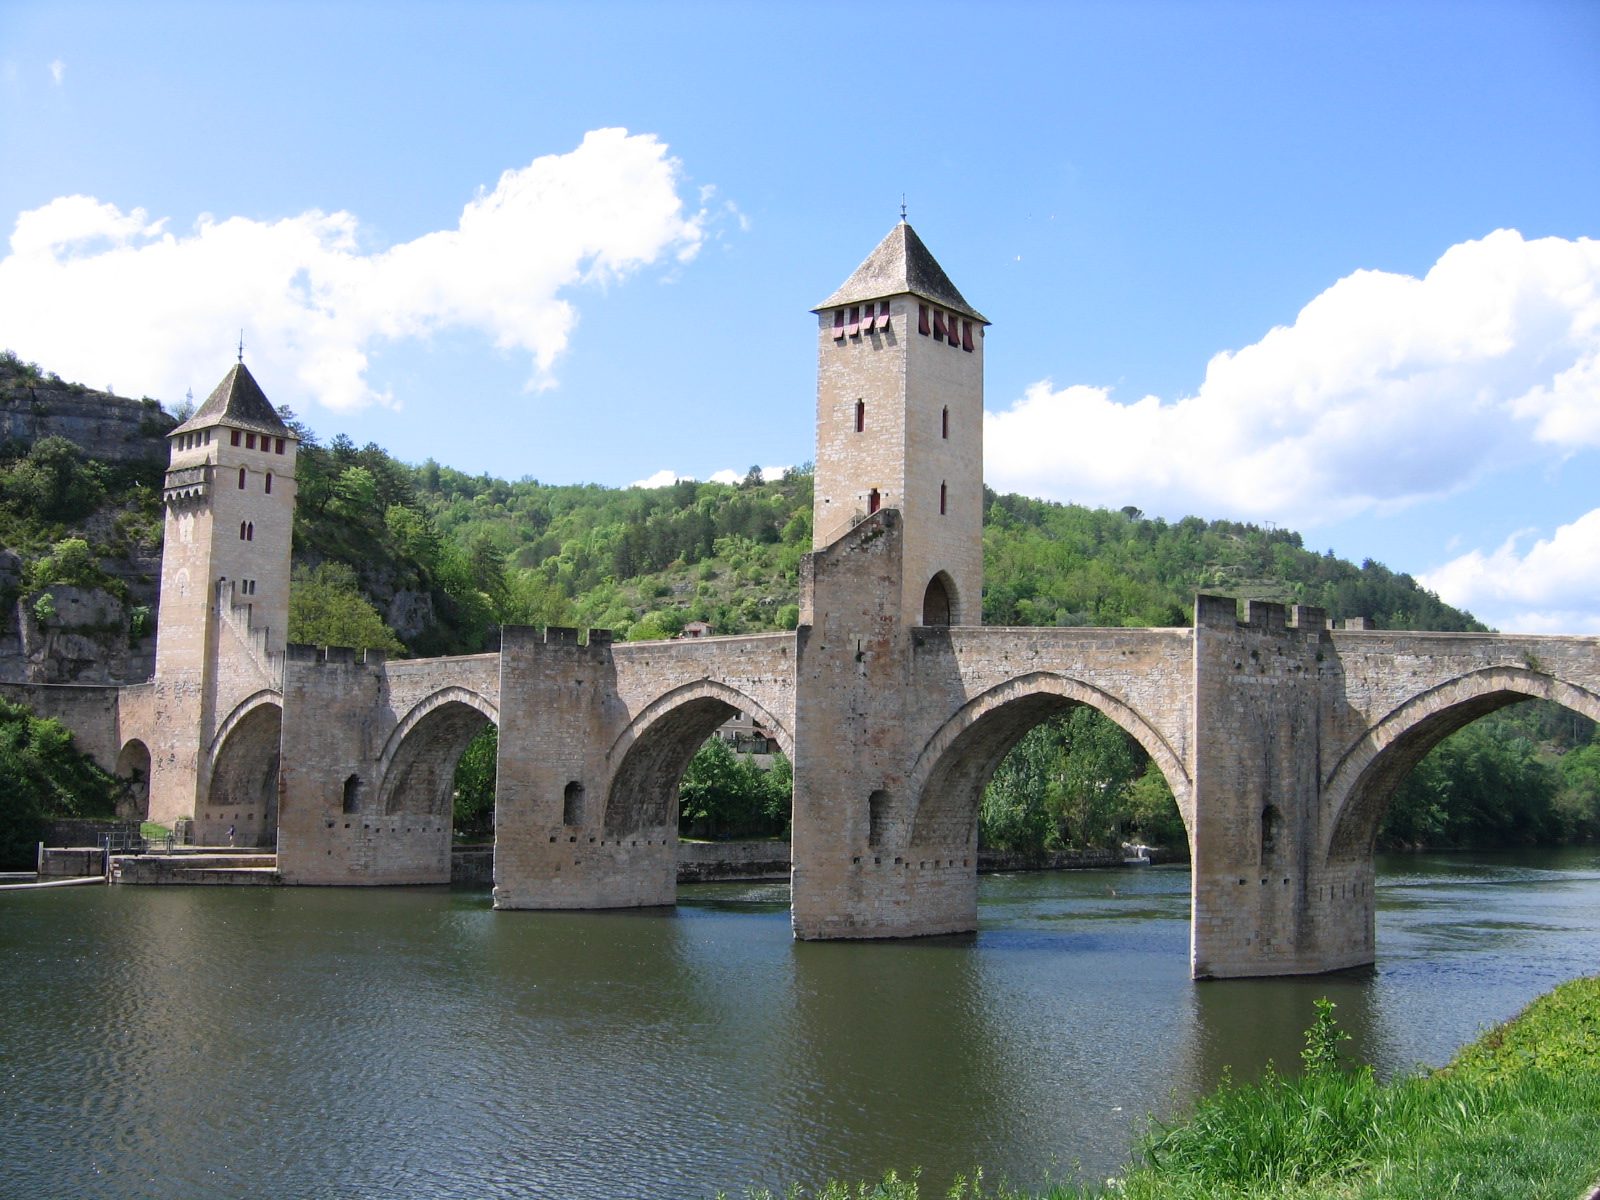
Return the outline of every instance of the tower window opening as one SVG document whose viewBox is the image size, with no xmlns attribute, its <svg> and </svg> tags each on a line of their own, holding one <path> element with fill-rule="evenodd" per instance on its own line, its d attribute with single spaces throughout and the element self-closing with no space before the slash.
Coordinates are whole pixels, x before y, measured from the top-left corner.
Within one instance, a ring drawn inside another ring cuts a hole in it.
<svg viewBox="0 0 1600 1200">
<path fill-rule="evenodd" d="M 933 336 L 935 341 L 945 341 L 947 336 L 947 328 L 944 315 L 941 311 L 933 310 Z"/>
<path fill-rule="evenodd" d="M 361 802 L 364 789 L 364 784 L 359 775 L 351 774 L 345 781 L 343 786 L 342 807 L 342 814 L 354 814 L 361 812 Z"/>
<path fill-rule="evenodd" d="M 851 336 L 858 336 L 860 331 L 860 310 L 859 306 L 854 306 L 850 308 L 846 327 L 847 333 Z"/>
<path fill-rule="evenodd" d="M 855 431 L 858 433 L 864 432 L 865 424 L 865 401 L 859 398 L 855 406 Z"/>
<path fill-rule="evenodd" d="M 249 450 L 256 450 L 256 435 L 252 433 L 247 433 L 245 440 L 245 448 Z"/>
<path fill-rule="evenodd" d="M 972 331 L 972 322 L 963 319 L 962 324 L 962 346 L 963 350 L 970 353 L 974 350 L 974 345 Z"/>
<path fill-rule="evenodd" d="M 264 487 L 265 494 L 272 494 L 273 476 L 271 472 L 267 472 L 265 476 Z"/>
<path fill-rule="evenodd" d="M 241 443 L 241 431 L 237 430 L 230 430 L 230 444 L 233 446 L 239 446 Z"/>
<path fill-rule="evenodd" d="M 253 522 L 248 522 L 246 525 L 246 541 L 253 541 Z"/>
<path fill-rule="evenodd" d="M 947 509 L 947 484 L 942 481 L 940 487 L 939 510 L 941 516 L 946 515 Z"/>
<path fill-rule="evenodd" d="M 925 336 L 931 334 L 930 313 L 929 306 L 923 304 L 919 304 L 919 321 L 918 325 L 919 333 Z"/>
<path fill-rule="evenodd" d="M 240 466 L 238 474 L 238 488 L 242 490 L 246 488 L 247 478 L 247 469 Z"/>
<path fill-rule="evenodd" d="M 949 410 L 947 405 L 942 409 L 941 422 L 941 437 L 947 440 L 949 435 Z"/>
<path fill-rule="evenodd" d="M 563 802 L 563 824 L 567 826 L 582 826 L 585 788 L 580 781 L 571 781 L 565 786 Z"/>
<path fill-rule="evenodd" d="M 285 453 L 285 441 L 282 437 L 275 439 L 275 453 L 281 455 Z"/>
<path fill-rule="evenodd" d="M 845 310 L 841 308 L 835 311 L 834 317 L 833 334 L 834 340 L 843 340 L 845 336 Z"/>
<path fill-rule="evenodd" d="M 881 506 L 881 496 L 878 488 L 874 488 L 869 491 L 868 498 L 868 511 L 869 515 L 878 512 Z"/>
<path fill-rule="evenodd" d="M 240 540 L 246 540 L 247 532 L 247 522 L 241 522 L 239 532 Z"/>
</svg>

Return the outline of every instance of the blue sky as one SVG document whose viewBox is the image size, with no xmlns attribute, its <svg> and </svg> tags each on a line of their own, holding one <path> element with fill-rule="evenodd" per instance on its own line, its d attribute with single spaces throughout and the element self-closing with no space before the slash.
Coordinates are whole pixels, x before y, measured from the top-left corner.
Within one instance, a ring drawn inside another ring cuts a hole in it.
<svg viewBox="0 0 1600 1200">
<path fill-rule="evenodd" d="M 969 299 L 996 323 L 987 344 L 988 476 L 993 486 L 1162 514 L 1270 520 L 1302 529 L 1311 545 L 1409 570 L 1504 628 L 1600 633 L 1600 246 L 1600 106 L 1600 5 L 1522 3 L 1334 4 L 159 5 L 0 4 L 0 218 L 13 242 L 0 262 L 0 342 L 70 378 L 174 403 L 220 378 L 241 324 L 257 378 L 317 428 L 470 471 L 622 485 L 666 471 L 696 477 L 811 458 L 815 349 L 809 308 L 830 293 L 890 228 L 904 192 L 913 223 Z"/>
</svg>

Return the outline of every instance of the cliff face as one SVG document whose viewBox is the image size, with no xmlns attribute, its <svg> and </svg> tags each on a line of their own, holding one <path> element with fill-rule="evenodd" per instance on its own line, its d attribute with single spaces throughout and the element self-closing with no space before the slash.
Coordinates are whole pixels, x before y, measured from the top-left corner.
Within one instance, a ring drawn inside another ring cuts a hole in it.
<svg viewBox="0 0 1600 1200">
<path fill-rule="evenodd" d="M 128 398 L 62 381 L 8 355 L 0 356 L 0 682 L 134 683 L 152 675 L 160 570 L 160 480 L 168 454 L 165 435 L 177 422 L 153 400 Z M 90 554 L 67 570 L 39 569 L 57 547 L 69 539 L 82 539 Z M 38 450 L 49 439 L 67 439 L 77 450 L 76 456 L 62 448 L 45 462 Z"/>
<path fill-rule="evenodd" d="M 6 458 L 18 457 L 43 437 L 58 436 L 72 441 L 88 459 L 104 463 L 130 466 L 147 465 L 164 466 L 168 456 L 165 435 L 177 422 L 152 398 L 137 400 L 87 388 L 31 372 L 26 365 L 0 360 L 0 443 L 5 443 Z"/>
</svg>

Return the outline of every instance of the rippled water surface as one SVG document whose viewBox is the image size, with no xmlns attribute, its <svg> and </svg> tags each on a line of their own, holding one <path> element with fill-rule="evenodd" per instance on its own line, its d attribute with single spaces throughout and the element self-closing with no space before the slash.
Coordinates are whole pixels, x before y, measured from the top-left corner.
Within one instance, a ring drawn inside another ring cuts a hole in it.
<svg viewBox="0 0 1600 1200">
<path fill-rule="evenodd" d="M 1214 1083 L 1226 1063 L 1249 1075 L 1270 1058 L 1294 1064 L 1315 997 L 1330 995 L 1355 1038 L 1346 1048 L 1387 1071 L 1443 1061 L 1458 1044 L 1560 980 L 1600 969 L 1600 853 L 1575 850 L 1395 858 L 1381 863 L 1377 969 L 1309 979 L 1193 983 L 1186 977 L 1188 872 L 1169 868 L 992 876 L 982 880 L 982 929 L 976 936 L 900 942 L 794 944 L 782 886 L 725 884 L 684 888 L 679 909 L 605 913 L 491 913 L 486 892 L 436 889 L 67 888 L 0 896 L 0 1197 L 630 1197 L 679 1198 L 920 1165 L 936 1186 L 977 1163 L 1024 1184 L 1082 1169 L 1101 1177 L 1119 1167 L 1144 1116 Z"/>
</svg>

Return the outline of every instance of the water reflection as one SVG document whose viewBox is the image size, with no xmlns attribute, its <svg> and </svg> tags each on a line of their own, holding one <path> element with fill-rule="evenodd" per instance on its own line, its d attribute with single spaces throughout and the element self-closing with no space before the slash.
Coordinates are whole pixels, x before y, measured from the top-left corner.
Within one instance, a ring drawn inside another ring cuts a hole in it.
<svg viewBox="0 0 1600 1200">
<path fill-rule="evenodd" d="M 1143 1117 L 1213 1085 L 1226 1065 L 1248 1077 L 1270 1059 L 1294 1068 L 1316 997 L 1329 995 L 1354 1039 L 1343 1048 L 1388 1072 L 1446 1058 L 1457 1044 L 1559 980 L 1598 969 L 1600 853 L 1580 851 L 1391 858 L 1380 865 L 1378 968 L 1317 978 L 1193 983 L 1187 979 L 1188 873 L 1173 868 L 986 877 L 978 935 L 916 942 L 792 943 L 784 887 L 720 884 L 687 889 L 679 909 L 615 913 L 491 913 L 485 893 L 427 889 L 68 889 L 0 898 L 0 1106 L 0 1195 L 205 1198 L 234 1195 L 676 1197 L 922 1165 L 933 1189 L 979 1162 L 1026 1185 L 1082 1167 L 1100 1177 L 1118 1168 Z"/>
</svg>

